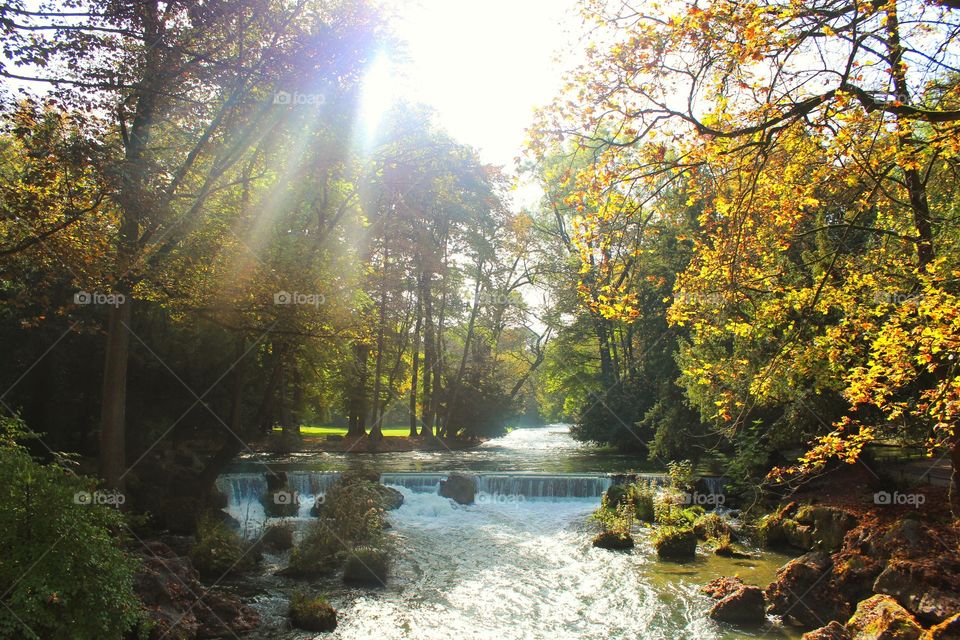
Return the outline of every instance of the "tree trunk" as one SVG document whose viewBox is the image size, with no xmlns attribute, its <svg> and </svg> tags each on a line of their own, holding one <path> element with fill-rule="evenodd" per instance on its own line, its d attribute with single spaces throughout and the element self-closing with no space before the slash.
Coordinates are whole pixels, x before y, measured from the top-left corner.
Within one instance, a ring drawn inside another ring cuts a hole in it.
<svg viewBox="0 0 960 640">
<path fill-rule="evenodd" d="M 409 397 L 409 437 L 417 437 L 417 396 L 421 325 L 422 321 L 422 303 L 420 293 L 418 290 L 415 314 L 416 315 L 412 351 L 411 380 L 411 387 Z M 422 285 L 418 288 L 422 290 Z"/>
<path fill-rule="evenodd" d="M 432 312 L 431 274 L 427 272 L 424 276 L 423 300 L 425 320 L 424 331 L 424 359 L 422 404 L 423 408 L 423 415 L 421 437 L 433 437 L 433 427 L 432 382 L 433 378 L 432 371 L 436 366 L 435 359 L 435 353 L 434 330 Z"/>
<path fill-rule="evenodd" d="M 383 239 L 383 258 L 380 294 L 380 307 L 378 317 L 378 321 L 373 398 L 373 409 L 372 416 L 373 422 L 369 437 L 378 440 L 383 438 L 381 419 L 381 379 L 383 372 L 383 356 L 387 298 L 387 273 L 389 254 L 386 232 Z"/>
<path fill-rule="evenodd" d="M 127 472 L 125 462 L 126 458 L 125 417 L 127 369 L 130 339 L 129 325 L 131 321 L 131 301 L 127 299 L 110 310 L 103 379 L 99 444 L 99 472 L 107 487 L 122 490 Z"/>
<path fill-rule="evenodd" d="M 915 168 L 904 169 L 904 181 L 907 188 L 915 226 L 918 235 L 917 250 L 918 265 L 921 270 L 935 258 L 931 215 L 924 182 L 919 170 Z M 904 51 L 901 43 L 896 0 L 887 4 L 887 19 L 886 24 L 888 35 L 887 46 L 890 69 L 897 100 L 906 104 L 912 101 L 902 61 Z M 908 140 L 912 137 L 912 130 L 897 133 L 898 149 L 909 148 Z M 911 127 L 913 121 L 898 117 L 898 127 Z"/>
<path fill-rule="evenodd" d="M 453 385 L 448 385 L 452 390 L 447 403 L 443 425 L 446 434 L 449 428 L 451 416 L 455 406 L 460 386 L 462 382 L 473 336 L 480 303 L 481 279 L 483 264 L 482 260 L 477 266 L 477 270 L 473 304 L 470 315 L 461 358 Z"/>
</svg>

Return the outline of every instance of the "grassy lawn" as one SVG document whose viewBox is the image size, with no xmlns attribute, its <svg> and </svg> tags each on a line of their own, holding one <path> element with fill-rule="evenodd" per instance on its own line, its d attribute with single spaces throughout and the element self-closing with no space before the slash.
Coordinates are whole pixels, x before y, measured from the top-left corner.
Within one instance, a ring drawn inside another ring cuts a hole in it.
<svg viewBox="0 0 960 640">
<path fill-rule="evenodd" d="M 347 427 L 327 426 L 313 426 L 303 425 L 300 432 L 305 435 L 322 437 L 328 435 L 345 435 L 347 431 Z M 384 436 L 399 436 L 406 437 L 409 433 L 409 426 L 387 426 L 382 429 Z M 279 428 L 274 430 L 279 431 Z"/>
</svg>

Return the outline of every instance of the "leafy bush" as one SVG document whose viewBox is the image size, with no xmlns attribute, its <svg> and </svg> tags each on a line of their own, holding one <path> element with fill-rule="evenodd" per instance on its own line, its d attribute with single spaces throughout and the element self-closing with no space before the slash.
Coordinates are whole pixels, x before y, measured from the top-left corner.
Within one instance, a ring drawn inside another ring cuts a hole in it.
<svg viewBox="0 0 960 640">
<path fill-rule="evenodd" d="M 697 505 L 688 507 L 677 501 L 676 494 L 659 497 L 654 506 L 655 518 L 656 523 L 667 526 L 691 526 L 705 513 L 703 508 Z"/>
<path fill-rule="evenodd" d="M 321 521 L 311 526 L 302 540 L 292 551 L 289 561 L 289 565 L 285 572 L 290 575 L 307 576 L 329 574 L 336 570 L 340 563 L 340 554 L 346 550 L 346 546 L 338 539 L 330 527 Z"/>
<path fill-rule="evenodd" d="M 631 504 L 623 503 L 614 509 L 603 507 L 597 509 L 592 516 L 601 526 L 603 530 L 620 535 L 629 535 L 635 520 L 634 510 Z"/>
<path fill-rule="evenodd" d="M 654 508 L 656 496 L 656 488 L 647 482 L 639 481 L 627 487 L 626 500 L 633 506 L 636 518 L 642 522 L 654 522 L 655 518 Z"/>
<path fill-rule="evenodd" d="M 674 489 L 683 492 L 691 492 L 694 487 L 695 476 L 692 462 L 688 460 L 667 462 L 668 472 L 671 485 Z"/>
<path fill-rule="evenodd" d="M 294 627 L 307 631 L 324 632 L 333 631 L 337 625 L 337 615 L 335 610 L 324 597 L 320 596 L 311 597 L 301 591 L 292 596 L 289 606 L 289 616 Z"/>
<path fill-rule="evenodd" d="M 729 539 L 731 532 L 730 526 L 723 517 L 715 513 L 710 513 L 700 516 L 694 523 L 694 530 L 698 537 L 705 540 L 709 540 L 713 539 L 718 540 L 725 536 Z"/>
<path fill-rule="evenodd" d="M 196 543 L 190 550 L 190 558 L 196 568 L 203 577 L 219 578 L 229 573 L 239 573 L 251 569 L 256 563 L 258 554 L 254 552 L 238 533 L 213 515 L 205 515 L 200 517 L 197 524 Z"/>
<path fill-rule="evenodd" d="M 0 588 L 5 606 L 0 607 L 0 638 L 23 640 L 97 640 L 120 637 L 142 622 L 141 606 L 133 588 L 133 577 L 138 565 L 136 561 L 120 549 L 119 533 L 125 526 L 123 514 L 113 506 L 98 504 L 96 486 L 93 480 L 72 475 L 58 463 L 40 464 L 18 443 L 27 433 L 17 420 L 0 419 L 0 547 L 4 556 L 0 566 Z"/>
</svg>

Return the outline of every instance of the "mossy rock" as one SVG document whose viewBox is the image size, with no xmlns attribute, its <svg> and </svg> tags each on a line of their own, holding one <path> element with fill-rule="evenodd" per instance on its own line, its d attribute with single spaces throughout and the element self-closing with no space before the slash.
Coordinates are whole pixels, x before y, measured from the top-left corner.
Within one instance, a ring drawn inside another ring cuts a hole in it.
<svg viewBox="0 0 960 640">
<path fill-rule="evenodd" d="M 592 545 L 595 547 L 612 550 L 622 550 L 629 549 L 634 547 L 634 540 L 628 533 L 609 531 L 602 531 L 595 536 L 592 541 Z"/>
<path fill-rule="evenodd" d="M 288 612 L 292 625 L 299 629 L 314 632 L 331 632 L 337 627 L 337 615 L 336 611 L 323 596 L 310 597 L 302 593 L 297 593 L 291 599 Z"/>
<path fill-rule="evenodd" d="M 404 497 L 402 493 L 396 489 L 378 483 L 375 485 L 376 490 L 380 497 L 381 507 L 386 511 L 395 510 L 402 506 L 404 502 Z"/>
<path fill-rule="evenodd" d="M 696 535 L 691 527 L 671 527 L 663 526 L 657 530 L 653 542 L 660 559 L 679 560 L 691 560 L 695 558 L 697 540 Z"/>
<path fill-rule="evenodd" d="M 369 547 L 362 547 L 354 550 L 349 554 L 344 565 L 343 580 L 346 584 L 377 587 L 385 587 L 390 567 L 390 556 L 386 550 Z"/>
<path fill-rule="evenodd" d="M 859 603 L 855 612 L 845 626 L 854 640 L 918 640 L 924 631 L 910 613 L 905 609 L 892 597 L 880 594 Z"/>
</svg>

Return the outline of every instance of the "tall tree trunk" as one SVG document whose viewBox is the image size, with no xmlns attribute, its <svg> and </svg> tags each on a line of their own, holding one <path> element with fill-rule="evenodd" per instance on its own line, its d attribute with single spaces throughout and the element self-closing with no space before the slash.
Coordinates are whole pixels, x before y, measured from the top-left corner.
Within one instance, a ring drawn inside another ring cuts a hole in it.
<svg viewBox="0 0 960 640">
<path fill-rule="evenodd" d="M 918 266 L 922 269 L 934 259 L 935 254 L 934 250 L 932 222 L 926 190 L 926 186 L 918 168 L 904 169 L 904 181 L 907 188 L 915 226 L 918 235 L 917 244 Z M 906 78 L 906 72 L 902 61 L 904 50 L 901 42 L 896 0 L 892 0 L 886 5 L 887 19 L 886 24 L 888 37 L 887 42 L 890 69 L 897 100 L 906 104 L 911 102 L 910 90 Z M 913 137 L 911 120 L 898 117 L 898 128 L 906 129 L 897 133 L 897 143 L 900 150 L 909 148 L 909 140 Z"/>
<path fill-rule="evenodd" d="M 409 437 L 415 437 L 418 435 L 417 430 L 417 399 L 418 377 L 420 349 L 420 340 L 422 317 L 422 301 L 421 297 L 422 287 L 422 273 L 418 288 L 415 315 L 416 315 L 412 351 L 411 378 L 411 387 L 409 397 Z"/>
<path fill-rule="evenodd" d="M 468 359 L 480 303 L 481 280 L 483 264 L 481 260 L 477 266 L 477 270 L 473 304 L 468 322 L 467 332 L 465 337 L 463 350 L 455 379 L 452 385 L 447 384 L 451 391 L 447 403 L 443 424 L 445 434 L 449 436 L 450 419 L 456 403 Z"/>
<path fill-rule="evenodd" d="M 104 368 L 101 403 L 99 472 L 108 488 L 123 489 L 126 473 L 126 430 L 125 413 L 130 336 L 129 332 L 132 319 L 132 274 L 138 249 L 140 226 L 147 200 L 142 193 L 146 177 L 145 154 L 155 118 L 163 65 L 158 3 L 154 0 L 139 3 L 136 9 L 142 20 L 147 48 L 140 86 L 136 93 L 134 114 L 129 133 L 124 140 L 124 155 L 117 198 L 121 217 L 117 251 L 114 293 L 124 296 L 123 301 L 110 311 Z"/>
<path fill-rule="evenodd" d="M 436 366 L 435 357 L 435 351 L 434 330 L 432 312 L 432 298 L 431 285 L 432 275 L 429 271 L 424 276 L 423 300 L 424 312 L 424 360 L 422 400 L 423 414 L 421 436 L 428 437 L 433 437 L 433 414 L 432 391 L 433 370 Z"/>
<path fill-rule="evenodd" d="M 106 486 L 115 489 L 123 489 L 126 472 L 126 457 L 125 418 L 127 371 L 129 353 L 130 333 L 128 327 L 131 321 L 131 301 L 127 299 L 110 310 L 101 401 L 101 419 L 99 439 L 99 472 Z"/>
<path fill-rule="evenodd" d="M 386 231 L 383 238 L 383 252 L 382 271 L 380 291 L 380 307 L 378 317 L 378 322 L 373 399 L 372 425 L 369 437 L 378 440 L 383 438 L 381 419 L 381 379 L 383 372 L 383 360 L 384 338 L 386 319 L 387 293 L 387 275 L 389 252 Z"/>
<path fill-rule="evenodd" d="M 367 395 L 366 391 L 367 375 L 367 361 L 369 357 L 369 345 L 358 341 L 353 347 L 353 361 L 352 382 L 350 392 L 348 418 L 348 436 L 363 436 L 366 432 Z"/>
</svg>

